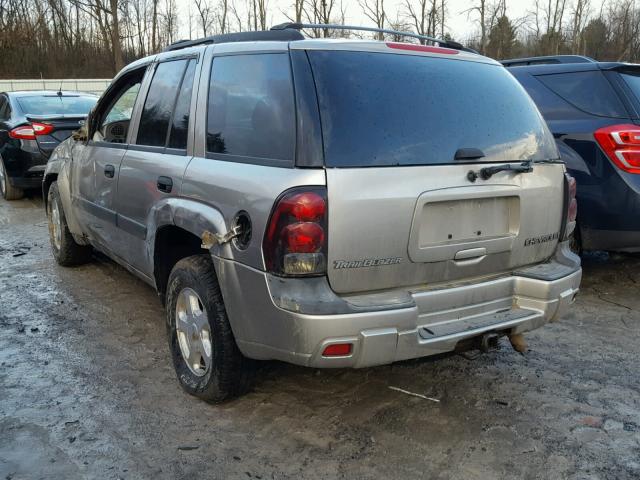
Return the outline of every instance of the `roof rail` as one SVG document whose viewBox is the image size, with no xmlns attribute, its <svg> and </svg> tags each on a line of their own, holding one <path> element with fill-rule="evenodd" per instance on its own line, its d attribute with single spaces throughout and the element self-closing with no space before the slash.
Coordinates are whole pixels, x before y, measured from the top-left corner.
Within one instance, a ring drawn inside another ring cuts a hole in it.
<svg viewBox="0 0 640 480">
<path fill-rule="evenodd" d="M 303 40 L 305 37 L 296 29 L 285 29 L 258 31 L 241 32 L 215 35 L 193 40 L 181 40 L 168 45 L 163 51 L 165 52 L 178 50 L 198 45 L 258 41 L 288 41 Z"/>
<path fill-rule="evenodd" d="M 557 55 L 553 56 L 543 56 L 520 58 L 501 60 L 500 61 L 505 67 L 533 65 L 550 64 L 561 64 L 584 63 L 596 63 L 596 60 L 590 57 L 578 55 Z"/>
<path fill-rule="evenodd" d="M 272 31 L 301 30 L 306 28 L 313 29 L 338 30 L 352 30 L 363 31 L 410 37 L 431 42 L 439 45 L 445 47 L 477 53 L 475 50 L 469 49 L 457 42 L 450 40 L 439 39 L 434 37 L 418 34 L 411 32 L 399 31 L 387 29 L 371 27 L 334 24 L 309 24 L 290 22 L 274 25 L 271 29 Z"/>
</svg>

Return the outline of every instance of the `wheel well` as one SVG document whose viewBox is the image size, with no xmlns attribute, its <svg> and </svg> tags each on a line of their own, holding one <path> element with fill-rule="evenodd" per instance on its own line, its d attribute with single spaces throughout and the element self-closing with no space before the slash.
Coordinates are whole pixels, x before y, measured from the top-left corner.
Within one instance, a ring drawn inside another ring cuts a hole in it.
<svg viewBox="0 0 640 480">
<path fill-rule="evenodd" d="M 156 234 L 154 252 L 154 274 L 157 290 L 160 295 L 163 302 L 165 295 L 168 279 L 172 269 L 178 261 L 186 257 L 209 252 L 201 247 L 202 242 L 200 238 L 188 231 L 176 226 L 166 226 L 159 229 Z"/>
<path fill-rule="evenodd" d="M 50 174 L 45 177 L 43 183 L 42 191 L 45 210 L 47 206 L 48 196 L 48 192 L 52 183 L 57 180 L 58 174 Z"/>
</svg>

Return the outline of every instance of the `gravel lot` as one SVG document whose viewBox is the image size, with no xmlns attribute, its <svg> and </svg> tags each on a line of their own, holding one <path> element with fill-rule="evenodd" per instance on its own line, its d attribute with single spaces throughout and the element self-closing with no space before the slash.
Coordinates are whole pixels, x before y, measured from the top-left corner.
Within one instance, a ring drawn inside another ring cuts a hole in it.
<svg viewBox="0 0 640 480">
<path fill-rule="evenodd" d="M 0 479 L 149 478 L 266 479 L 337 478 L 524 479 L 640 479 L 640 294 L 640 256 L 596 254 L 585 257 L 582 291 L 575 307 L 562 321 L 527 335 L 530 351 L 523 356 L 513 351 L 504 339 L 499 350 L 473 358 L 454 355 L 363 370 L 312 370 L 271 362 L 261 367 L 259 383 L 251 394 L 221 406 L 208 405 L 183 393 L 174 377 L 165 337 L 163 310 L 154 291 L 102 256 L 89 265 L 71 269 L 58 268 L 50 255 L 43 204 L 34 198 L 8 203 L 0 199 Z M 439 399 L 438 403 L 392 390 L 391 386 Z"/>
</svg>

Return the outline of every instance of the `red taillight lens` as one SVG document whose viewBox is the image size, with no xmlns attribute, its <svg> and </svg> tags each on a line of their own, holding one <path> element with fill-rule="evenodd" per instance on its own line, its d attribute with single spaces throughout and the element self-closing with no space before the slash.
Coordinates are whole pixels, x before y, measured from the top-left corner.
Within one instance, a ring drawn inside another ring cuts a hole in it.
<svg viewBox="0 0 640 480">
<path fill-rule="evenodd" d="M 327 210 L 326 189 L 322 187 L 305 187 L 287 191 L 279 198 L 273 210 L 267 227 L 263 245 L 263 251 L 267 268 L 272 273 L 289 276 L 314 275 L 324 274 L 326 270 L 326 246 Z"/>
<path fill-rule="evenodd" d="M 50 124 L 38 123 L 33 122 L 31 125 L 36 136 L 44 135 L 48 135 L 49 134 L 54 130 L 54 126 Z"/>
<path fill-rule="evenodd" d="M 629 173 L 640 174 L 640 126 L 629 124 L 624 124 L 605 127 L 598 130 L 594 133 L 594 137 L 600 146 L 613 163 L 621 169 Z"/>
<path fill-rule="evenodd" d="M 9 131 L 9 137 L 14 139 L 29 140 L 35 140 L 35 133 L 33 128 L 29 124 L 24 126 L 17 127 Z"/>
<path fill-rule="evenodd" d="M 352 343 L 346 343 L 344 344 L 335 344 L 329 345 L 324 349 L 322 354 L 324 357 L 339 356 L 346 356 L 351 354 L 352 350 Z"/>
</svg>

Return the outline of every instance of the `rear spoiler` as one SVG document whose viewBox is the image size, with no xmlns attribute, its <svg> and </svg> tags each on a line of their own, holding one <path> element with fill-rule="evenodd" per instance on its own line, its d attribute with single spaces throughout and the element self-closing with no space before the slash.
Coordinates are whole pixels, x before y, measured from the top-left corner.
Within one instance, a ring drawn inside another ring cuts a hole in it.
<svg viewBox="0 0 640 480">
<path fill-rule="evenodd" d="M 65 114 L 43 115 L 31 115 L 27 114 L 26 119 L 30 122 L 42 122 L 46 121 L 50 122 L 55 121 L 64 121 L 83 120 L 87 118 L 87 114 Z"/>
</svg>

